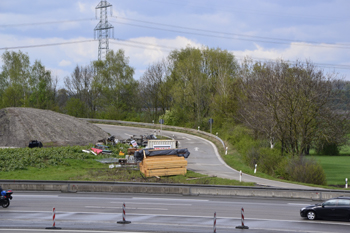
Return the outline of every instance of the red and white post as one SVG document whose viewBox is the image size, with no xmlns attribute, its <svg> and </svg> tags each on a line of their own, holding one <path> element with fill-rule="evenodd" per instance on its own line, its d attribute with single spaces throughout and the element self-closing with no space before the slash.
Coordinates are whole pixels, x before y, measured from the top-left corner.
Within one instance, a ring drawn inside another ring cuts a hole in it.
<svg viewBox="0 0 350 233">
<path fill-rule="evenodd" d="M 55 207 L 53 207 L 53 213 L 52 217 L 53 223 L 52 227 L 48 227 L 45 229 L 62 229 L 57 227 L 55 225 L 55 215 L 56 217 L 55 211 Z"/>
<path fill-rule="evenodd" d="M 214 214 L 214 221 L 213 228 L 213 232 L 216 233 L 216 211 Z"/>
<path fill-rule="evenodd" d="M 241 229 L 249 229 L 249 227 L 244 225 L 244 209 L 242 206 L 241 211 L 241 225 L 240 226 L 236 226 L 236 228 Z"/>
<path fill-rule="evenodd" d="M 126 210 L 125 205 L 125 203 L 123 203 L 122 210 L 122 221 L 119 221 L 116 223 L 121 224 L 128 224 L 132 222 L 130 221 L 126 221 L 126 213 L 125 208 Z"/>
</svg>

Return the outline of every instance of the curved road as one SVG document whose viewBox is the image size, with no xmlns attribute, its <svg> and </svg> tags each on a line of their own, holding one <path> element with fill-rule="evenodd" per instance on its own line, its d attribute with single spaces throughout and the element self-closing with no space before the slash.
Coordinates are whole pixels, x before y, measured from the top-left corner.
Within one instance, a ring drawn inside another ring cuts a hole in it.
<svg viewBox="0 0 350 233">
<path fill-rule="evenodd" d="M 223 178 L 239 180 L 239 171 L 236 170 L 228 166 L 222 159 L 218 152 L 216 147 L 212 142 L 200 137 L 188 134 L 163 130 L 160 133 L 157 129 L 157 133 L 164 136 L 173 137 L 180 142 L 180 148 L 188 148 L 191 154 L 187 160 L 188 162 L 188 169 L 200 173 Z M 133 135 L 140 136 L 138 135 L 152 134 L 156 133 L 155 129 L 121 126 L 102 124 L 95 124 L 99 127 L 119 139 L 126 139 Z M 243 174 L 242 181 L 247 182 L 252 182 L 262 186 L 295 189 L 308 189 L 312 190 L 317 188 L 312 187 L 276 181 L 261 178 L 245 174 Z"/>
</svg>

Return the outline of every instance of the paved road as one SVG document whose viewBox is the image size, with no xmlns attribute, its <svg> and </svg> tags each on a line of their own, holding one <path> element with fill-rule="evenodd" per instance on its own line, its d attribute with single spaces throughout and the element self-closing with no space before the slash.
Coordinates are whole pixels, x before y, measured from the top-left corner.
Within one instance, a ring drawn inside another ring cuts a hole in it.
<svg viewBox="0 0 350 233">
<path fill-rule="evenodd" d="M 188 148 L 191 154 L 187 160 L 188 162 L 188 169 L 199 173 L 230 179 L 239 180 L 239 171 L 231 168 L 223 161 L 219 154 L 215 145 L 211 142 L 200 137 L 188 134 L 169 131 L 163 131 L 159 132 L 165 136 L 173 137 L 180 142 L 180 147 L 184 148 Z M 147 134 L 152 134 L 156 131 L 152 129 L 133 127 L 99 124 L 95 124 L 104 130 L 120 139 L 126 139 L 133 135 L 137 136 Z M 269 180 L 245 174 L 243 174 L 242 181 L 249 182 L 253 182 L 263 186 L 296 189 L 315 189 L 314 187 L 310 187 L 282 182 Z"/>
<path fill-rule="evenodd" d="M 39 192 L 19 192 L 14 194 L 10 207 L 6 209 L 0 208 L 0 232 L 51 232 L 43 229 L 52 226 L 52 207 L 56 207 L 56 227 L 61 227 L 63 231 L 74 232 L 95 232 L 99 231 L 128 232 L 171 232 L 186 233 L 191 232 L 196 233 L 213 232 L 213 213 L 217 213 L 217 232 L 223 233 L 234 232 L 242 232 L 234 228 L 241 224 L 240 211 L 244 206 L 245 214 L 245 224 L 250 228 L 249 232 L 342 232 L 349 232 L 350 223 L 339 221 L 310 221 L 303 219 L 299 216 L 299 208 L 311 204 L 309 200 L 254 198 L 226 197 L 195 197 L 175 195 L 148 195 L 97 193 L 79 193 Z M 115 223 L 122 220 L 121 207 L 124 202 L 126 206 L 126 220 L 131 221 L 129 225 L 122 225 Z M 23 228 L 18 230 L 12 228 Z"/>
</svg>

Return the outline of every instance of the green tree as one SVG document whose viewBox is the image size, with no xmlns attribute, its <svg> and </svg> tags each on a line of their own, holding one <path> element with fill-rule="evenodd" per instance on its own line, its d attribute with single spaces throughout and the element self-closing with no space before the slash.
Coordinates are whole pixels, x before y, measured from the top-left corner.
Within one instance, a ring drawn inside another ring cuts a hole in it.
<svg viewBox="0 0 350 233">
<path fill-rule="evenodd" d="M 35 61 L 31 67 L 29 56 L 21 52 L 13 52 L 5 51 L 2 56 L 3 63 L 0 75 L 0 107 L 33 107 L 47 109 L 55 109 L 55 88 L 56 83 L 53 82 L 50 71 L 47 71 L 40 61 Z"/>
<path fill-rule="evenodd" d="M 236 90 L 235 77 L 238 66 L 233 55 L 225 50 L 205 48 L 200 49 L 187 47 L 181 50 L 175 50 L 168 56 L 171 63 L 171 75 L 168 80 L 172 88 L 171 91 L 171 110 L 178 118 L 178 122 L 182 122 L 182 124 L 193 124 L 187 126 L 207 126 L 207 119 L 215 115 L 221 119 L 228 119 L 232 117 L 236 108 Z"/>
<path fill-rule="evenodd" d="M 2 71 L 0 75 L 0 82 L 2 85 L 1 89 L 2 97 L 2 107 L 18 107 L 23 106 L 27 99 L 29 94 L 28 87 L 28 83 L 30 75 L 30 66 L 29 55 L 25 54 L 20 51 L 18 53 L 14 52 L 5 51 L 2 55 L 3 64 L 2 67 Z"/>
<path fill-rule="evenodd" d="M 93 64 L 95 71 L 94 79 L 91 87 L 96 91 L 98 98 L 94 101 L 99 111 L 106 111 L 104 116 L 110 118 L 121 119 L 125 119 L 129 113 L 135 111 L 135 106 L 137 106 L 137 102 L 135 90 L 138 88 L 138 82 L 134 80 L 133 76 L 134 74 L 134 69 L 129 64 L 129 59 L 125 55 L 124 50 L 119 50 L 115 53 L 112 49 L 106 56 L 106 60 L 93 61 Z"/>
</svg>

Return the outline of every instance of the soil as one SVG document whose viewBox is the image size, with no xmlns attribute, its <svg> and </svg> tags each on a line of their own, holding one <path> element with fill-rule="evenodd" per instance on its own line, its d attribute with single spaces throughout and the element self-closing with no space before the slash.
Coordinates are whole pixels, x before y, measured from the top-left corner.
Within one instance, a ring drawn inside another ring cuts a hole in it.
<svg viewBox="0 0 350 233">
<path fill-rule="evenodd" d="M 98 140 L 109 137 L 107 133 L 98 127 L 86 121 L 67 115 L 48 110 L 43 110 L 31 108 L 16 108 L 12 107 L 8 108 L 0 109 L 0 147 L 27 147 L 31 140 L 37 140 L 42 142 L 44 147 L 49 146 L 81 145 L 95 144 Z"/>
</svg>

